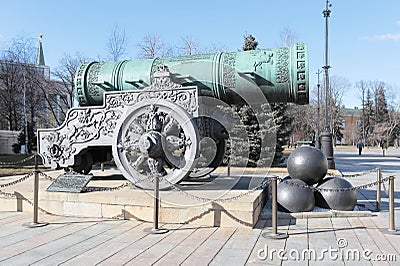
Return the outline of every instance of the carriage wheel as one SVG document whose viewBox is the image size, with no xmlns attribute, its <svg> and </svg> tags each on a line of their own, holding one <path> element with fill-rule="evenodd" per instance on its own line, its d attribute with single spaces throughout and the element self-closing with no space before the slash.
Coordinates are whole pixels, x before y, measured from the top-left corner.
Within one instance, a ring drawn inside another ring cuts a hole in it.
<svg viewBox="0 0 400 266">
<path fill-rule="evenodd" d="M 159 176 L 161 189 L 170 187 L 173 184 L 177 184 L 189 175 L 193 168 L 198 154 L 198 148 L 199 140 L 197 128 L 193 121 L 192 117 L 186 110 L 172 102 L 158 99 L 143 100 L 127 110 L 126 117 L 117 125 L 112 148 L 115 161 L 125 178 L 132 182 L 135 186 L 147 189 L 153 189 L 154 177 Z"/>
</svg>

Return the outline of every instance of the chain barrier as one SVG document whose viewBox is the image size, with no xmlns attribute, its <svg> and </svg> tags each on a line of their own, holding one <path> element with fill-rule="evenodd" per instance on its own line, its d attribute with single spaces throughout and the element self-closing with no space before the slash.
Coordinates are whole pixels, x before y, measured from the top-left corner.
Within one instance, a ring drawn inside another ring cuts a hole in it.
<svg viewBox="0 0 400 266">
<path fill-rule="evenodd" d="M 2 184 L 0 184 L 0 188 L 4 188 L 16 185 L 17 184 L 21 183 L 25 181 L 34 175 L 34 172 L 30 172 L 32 173 L 27 174 L 24 176 L 18 179 L 8 183 Z M 13 193 L 3 192 L 5 191 L 0 190 L 0 195 L 5 196 L 7 198 L 16 198 L 15 194 Z"/>
<path fill-rule="evenodd" d="M 0 195 L 4 196 L 6 198 L 16 198 L 17 196 L 13 193 L 5 192 L 0 190 Z"/>
<path fill-rule="evenodd" d="M 4 184 L 0 184 L 0 188 L 3 188 L 15 185 L 19 183 L 23 182 L 29 178 L 34 175 L 34 172 L 30 172 L 32 173 L 27 174 L 24 176 L 18 179 L 8 183 Z"/>
<path fill-rule="evenodd" d="M 347 174 L 341 174 L 341 177 L 345 178 L 349 178 L 362 176 L 379 171 L 380 168 L 378 167 L 364 172 L 354 174 L 350 174 L 346 175 Z M 389 189 L 386 186 L 385 182 L 382 181 L 383 188 L 386 194 L 388 194 Z M 378 184 L 379 182 L 377 181 L 376 183 Z"/>
<path fill-rule="evenodd" d="M 221 203 L 238 200 L 239 198 L 244 197 L 253 193 L 257 190 L 264 189 L 271 183 L 273 177 L 265 177 L 261 183 L 261 184 L 243 193 L 233 196 L 225 198 L 208 198 L 195 195 L 188 192 L 169 181 L 169 180 L 161 178 L 159 182 L 168 182 L 172 190 L 180 193 L 188 197 L 199 201 L 203 203 L 210 202 Z M 369 188 L 376 186 L 380 183 L 384 184 L 389 181 L 391 176 L 388 176 L 374 182 L 349 188 L 322 188 L 305 185 L 294 183 L 289 180 L 278 177 L 277 178 L 280 182 L 303 189 L 308 189 L 314 192 L 346 192 Z M 18 179 L 8 183 L 0 184 L 0 188 L 9 187 L 25 181 L 34 175 L 36 171 L 38 174 L 46 179 L 68 188 L 78 189 L 82 188 L 56 179 L 39 170 L 32 170 L 32 172 Z M 127 182 L 115 187 L 84 187 L 82 192 L 100 192 L 120 190 L 131 185 L 131 182 Z M 0 190 L 0 195 L 9 198 L 16 198 L 15 193 L 10 193 Z M 142 182 L 154 181 L 154 177 L 149 176 L 148 179 L 139 180 L 139 183 Z M 375 169 L 363 173 L 352 175 L 353 176 L 359 176 L 377 170 Z M 45 213 L 52 214 L 42 209 L 40 210 Z M 124 214 L 120 214 L 114 218 L 118 218 Z M 204 203 L 203 206 L 205 208 Z"/>
<path fill-rule="evenodd" d="M 172 190 L 176 191 L 186 196 L 199 201 L 203 202 L 203 203 L 212 201 L 213 202 L 217 203 L 217 202 L 221 203 L 238 200 L 240 198 L 251 194 L 257 190 L 263 189 L 267 187 L 271 182 L 271 177 L 266 177 L 261 183 L 259 186 L 255 187 L 248 191 L 244 193 L 226 198 L 221 198 L 217 199 L 213 198 L 207 198 L 195 195 L 187 192 L 182 189 L 181 189 L 174 184 L 169 182 L 170 181 L 166 180 L 170 185 Z"/>
<path fill-rule="evenodd" d="M 363 176 L 368 174 L 376 172 L 379 169 L 377 168 L 373 168 L 375 169 L 368 170 L 364 172 L 353 174 L 341 174 L 341 177 L 348 178 Z"/>
<path fill-rule="evenodd" d="M 28 161 L 29 161 L 35 157 L 35 155 L 34 154 L 30 156 L 19 161 L 11 162 L 0 162 L 0 165 L 17 165 L 22 164 Z"/>
<path fill-rule="evenodd" d="M 160 182 L 168 182 L 172 190 L 179 192 L 191 198 L 204 202 L 214 201 L 215 202 L 222 202 L 233 201 L 245 196 L 249 195 L 257 190 L 263 189 L 268 186 L 271 182 L 271 177 L 265 177 L 261 184 L 244 193 L 226 198 L 215 199 L 198 196 L 187 192 L 176 185 L 170 182 L 166 179 L 161 179 Z M 301 184 L 294 183 L 279 177 L 278 178 L 279 182 L 285 183 L 291 186 L 296 186 L 302 189 L 309 189 L 320 192 L 322 191 L 329 192 L 343 192 L 369 188 L 373 187 L 381 183 L 383 184 L 386 192 L 385 184 L 389 179 L 389 175 L 388 177 L 382 178 L 381 181 L 375 181 L 370 183 L 349 188 L 340 188 L 332 189 L 315 187 Z M 112 187 L 87 187 L 83 188 L 83 192 L 96 192 L 113 191 L 120 190 L 131 185 L 131 182 L 126 182 L 118 186 Z M 68 188 L 73 189 L 81 188 L 80 186 L 76 186 L 56 179 L 50 176 L 45 173 L 38 170 L 39 175 L 40 175 L 46 179 Z M 0 188 L 10 187 L 25 181 L 34 175 L 35 170 L 30 173 L 18 179 L 8 183 L 4 184 L 0 184 Z M 1 194 L 6 192 L 3 192 L 0 190 Z M 145 181 L 145 179 L 140 181 Z"/>
<path fill-rule="evenodd" d="M 386 186 L 384 182 L 382 182 L 383 188 L 386 194 L 389 194 L 389 188 L 386 188 Z"/>
<path fill-rule="evenodd" d="M 377 181 L 362 185 L 349 188 L 337 188 L 333 189 L 325 188 L 314 187 L 306 185 L 294 183 L 289 181 L 290 180 L 285 180 L 281 178 L 278 178 L 280 182 L 286 183 L 287 184 L 291 186 L 295 186 L 300 188 L 303 189 L 308 189 L 313 191 L 314 192 L 344 192 L 357 190 L 362 189 L 370 188 L 375 186 L 379 184 L 380 183 L 384 183 L 389 181 L 390 176 L 387 177 L 383 178 L 382 177 L 381 181 Z"/>
<path fill-rule="evenodd" d="M 271 182 L 271 177 L 265 177 L 261 184 L 244 193 L 226 198 L 221 198 L 217 199 L 198 196 L 190 193 L 181 188 L 165 179 L 160 180 L 160 182 L 168 182 L 171 189 L 198 201 L 205 202 L 213 201 L 214 202 L 223 202 L 234 201 L 242 197 L 244 197 L 253 193 L 257 190 L 265 189 Z M 370 188 L 378 185 L 379 181 L 376 181 L 366 184 L 349 188 L 339 188 L 333 189 L 314 187 L 306 185 L 294 183 L 284 179 L 278 177 L 278 180 L 291 186 L 296 186 L 302 189 L 309 189 L 314 191 L 323 192 L 321 191 L 330 192 L 341 192 L 352 191 L 362 189 Z M 115 191 L 123 189 L 130 186 L 132 184 L 130 182 L 126 182 L 118 186 L 112 187 L 84 187 L 82 192 L 104 192 Z M 38 171 L 39 175 L 50 181 L 54 182 L 67 188 L 74 189 L 81 189 L 81 187 L 58 180 L 48 175 L 44 172 Z M 3 188 L 15 185 L 19 183 L 23 182 L 35 174 L 33 170 L 32 172 L 14 181 L 4 184 L 0 184 L 0 188 Z M 381 179 L 380 183 L 384 184 L 389 181 L 389 176 Z M 0 191 L 4 195 L 5 192 Z"/>
</svg>

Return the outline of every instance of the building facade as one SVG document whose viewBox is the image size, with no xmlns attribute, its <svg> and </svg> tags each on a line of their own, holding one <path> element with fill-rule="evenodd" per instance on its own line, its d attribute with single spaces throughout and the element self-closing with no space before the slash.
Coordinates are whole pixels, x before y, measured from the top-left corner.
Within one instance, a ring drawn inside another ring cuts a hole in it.
<svg viewBox="0 0 400 266">
<path fill-rule="evenodd" d="M 344 108 L 342 112 L 343 119 L 342 123 L 343 127 L 343 137 L 342 141 L 337 144 L 350 145 L 356 145 L 356 144 L 361 137 L 361 127 L 362 109 L 357 108 L 359 107 L 355 107 L 353 108 Z"/>
</svg>

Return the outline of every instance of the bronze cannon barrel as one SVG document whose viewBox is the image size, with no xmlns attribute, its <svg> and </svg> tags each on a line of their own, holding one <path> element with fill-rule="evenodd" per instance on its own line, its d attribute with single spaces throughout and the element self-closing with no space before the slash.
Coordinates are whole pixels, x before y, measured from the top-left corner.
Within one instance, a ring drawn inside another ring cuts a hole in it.
<svg viewBox="0 0 400 266">
<path fill-rule="evenodd" d="M 137 90 L 148 86 L 152 83 L 153 75 L 157 70 L 158 66 L 162 65 L 167 66 L 172 75 L 174 82 L 187 86 L 194 85 L 198 86 L 201 95 L 214 97 L 230 104 L 239 103 L 241 93 L 256 89 L 260 89 L 269 102 L 292 102 L 298 104 L 307 104 L 309 100 L 308 53 L 306 44 L 298 43 L 290 47 L 284 47 L 269 49 L 264 49 L 248 51 L 210 54 L 203 54 L 170 58 L 159 58 L 144 60 L 128 60 L 117 62 L 91 62 L 82 64 L 77 71 L 75 81 L 76 96 L 81 106 L 88 106 L 103 105 L 103 92 L 110 91 Z"/>
</svg>

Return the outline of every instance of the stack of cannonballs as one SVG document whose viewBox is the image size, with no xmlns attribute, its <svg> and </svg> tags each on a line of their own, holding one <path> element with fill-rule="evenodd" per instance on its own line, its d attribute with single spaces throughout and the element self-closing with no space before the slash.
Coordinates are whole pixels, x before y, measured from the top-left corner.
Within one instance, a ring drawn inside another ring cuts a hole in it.
<svg viewBox="0 0 400 266">
<path fill-rule="evenodd" d="M 352 184 L 343 178 L 331 176 L 325 177 L 328 170 L 328 164 L 326 156 L 319 149 L 309 146 L 302 146 L 297 149 L 289 156 L 287 165 L 289 176 L 283 179 L 277 186 L 277 198 L 279 210 L 287 212 L 303 212 L 313 210 L 315 206 L 327 209 L 340 210 L 353 210 L 357 201 L 357 195 L 355 190 L 347 191 L 340 191 L 341 188 L 351 188 Z M 331 190 L 314 191 L 311 186 Z"/>
</svg>

